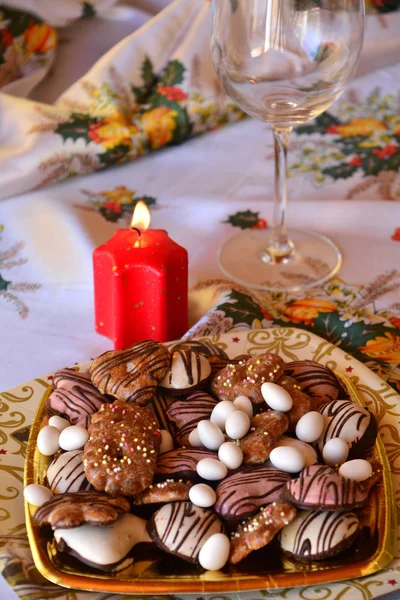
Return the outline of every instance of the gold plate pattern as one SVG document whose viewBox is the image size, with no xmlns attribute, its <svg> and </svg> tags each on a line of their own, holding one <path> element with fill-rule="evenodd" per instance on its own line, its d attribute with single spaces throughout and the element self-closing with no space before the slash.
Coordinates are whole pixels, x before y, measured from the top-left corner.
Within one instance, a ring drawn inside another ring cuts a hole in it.
<svg viewBox="0 0 400 600">
<path fill-rule="evenodd" d="M 233 592 L 277 588 L 288 588 L 346 580 L 373 574 L 387 566 L 396 554 L 396 509 L 390 466 L 382 439 L 379 435 L 372 455 L 383 465 L 383 479 L 371 492 L 369 509 L 361 511 L 362 533 L 358 541 L 349 551 L 328 560 L 306 564 L 281 556 L 276 546 L 252 554 L 251 559 L 220 572 L 205 572 L 188 564 L 182 568 L 182 562 L 164 554 L 161 559 L 140 559 L 129 569 L 117 575 L 101 574 L 77 562 L 63 563 L 52 542 L 35 523 L 32 517 L 34 511 L 25 502 L 25 515 L 29 540 L 35 564 L 42 575 L 53 582 L 66 587 L 82 590 L 118 593 L 145 594 Z M 291 328 L 271 329 L 223 334 L 207 340 L 223 348 L 231 356 L 247 353 L 252 355 L 267 351 L 278 352 L 285 360 L 312 359 L 334 369 L 354 401 L 367 406 L 380 419 L 384 414 L 383 409 L 395 394 L 386 384 L 359 362 L 322 339 L 307 332 Z M 49 459 L 41 455 L 36 448 L 37 435 L 47 416 L 45 404 L 51 389 L 47 389 L 42 396 L 31 429 L 25 465 L 25 485 L 32 483 L 43 483 Z M 82 371 L 88 368 L 87 363 L 79 366 Z"/>
</svg>

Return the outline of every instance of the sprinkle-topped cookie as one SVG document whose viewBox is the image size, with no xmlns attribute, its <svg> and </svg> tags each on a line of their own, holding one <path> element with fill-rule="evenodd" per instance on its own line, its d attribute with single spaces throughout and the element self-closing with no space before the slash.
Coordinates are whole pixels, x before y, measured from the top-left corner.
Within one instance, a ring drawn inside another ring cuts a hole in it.
<svg viewBox="0 0 400 600">
<path fill-rule="evenodd" d="M 279 379 L 283 372 L 284 362 L 278 355 L 270 353 L 266 353 L 255 356 L 246 361 L 239 361 L 238 364 L 230 363 L 216 375 L 211 384 L 211 392 L 220 400 L 233 400 L 237 397 L 242 395 L 246 396 L 251 400 L 253 404 L 260 404 L 264 403 L 264 399 L 261 393 L 261 385 L 266 382 L 275 382 Z"/>
<path fill-rule="evenodd" d="M 134 496 L 148 487 L 152 482 L 161 441 L 161 435 L 153 416 L 151 412 L 145 408 L 132 404 L 117 401 L 110 405 L 103 405 L 98 413 L 93 416 L 92 423 L 89 429 L 90 439 L 85 445 L 83 462 L 87 478 L 97 490 L 103 490 L 110 494 L 120 494 L 128 496 Z"/>
<path fill-rule="evenodd" d="M 93 361 L 89 371 L 93 383 L 102 393 L 109 394 L 121 400 L 138 404 L 143 406 L 149 403 L 154 395 L 159 381 L 163 378 L 169 367 L 171 357 L 166 347 L 155 341 L 143 341 L 121 351 L 110 351 L 101 355 Z"/>
</svg>

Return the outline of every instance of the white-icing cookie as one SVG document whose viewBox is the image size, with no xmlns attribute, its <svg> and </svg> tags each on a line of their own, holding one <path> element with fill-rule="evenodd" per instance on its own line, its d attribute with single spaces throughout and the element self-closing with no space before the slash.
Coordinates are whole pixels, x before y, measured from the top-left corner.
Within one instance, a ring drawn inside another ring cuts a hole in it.
<svg viewBox="0 0 400 600">
<path fill-rule="evenodd" d="M 106 526 L 95 526 L 85 525 L 70 529 L 55 529 L 54 534 L 57 544 L 62 540 L 78 557 L 82 557 L 83 560 L 94 565 L 105 566 L 120 562 L 131 550 L 138 543 L 151 541 L 146 530 L 146 521 L 129 513 L 121 515 L 113 524 Z"/>
<path fill-rule="evenodd" d="M 83 450 L 74 450 L 76 451 L 66 452 L 60 455 L 52 461 L 47 470 L 47 478 L 50 488 L 54 494 L 68 493 L 88 490 L 91 487 L 85 475 L 83 463 Z"/>
<path fill-rule="evenodd" d="M 298 513 L 294 520 L 281 530 L 281 546 L 284 552 L 300 560 L 306 561 L 311 560 L 320 560 L 340 553 L 352 544 L 359 529 L 359 520 L 354 512 L 316 512 L 303 510 Z"/>
<path fill-rule="evenodd" d="M 189 349 L 178 350 L 173 353 L 169 370 L 160 382 L 160 387 L 167 390 L 171 393 L 179 393 L 188 392 L 198 388 L 206 383 L 211 373 L 211 367 L 206 357 Z"/>
</svg>

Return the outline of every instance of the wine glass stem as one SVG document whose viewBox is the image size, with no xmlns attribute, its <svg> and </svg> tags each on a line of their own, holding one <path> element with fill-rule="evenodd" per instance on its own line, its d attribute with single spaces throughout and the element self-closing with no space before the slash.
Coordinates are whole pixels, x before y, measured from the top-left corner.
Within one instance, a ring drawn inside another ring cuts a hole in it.
<svg viewBox="0 0 400 600">
<path fill-rule="evenodd" d="M 287 198 L 287 154 L 290 134 L 292 127 L 287 128 L 273 129 L 275 152 L 275 187 L 274 210 L 272 232 L 268 249 L 269 254 L 275 261 L 279 262 L 289 256 L 293 249 L 293 245 L 288 238 L 286 226 Z"/>
</svg>

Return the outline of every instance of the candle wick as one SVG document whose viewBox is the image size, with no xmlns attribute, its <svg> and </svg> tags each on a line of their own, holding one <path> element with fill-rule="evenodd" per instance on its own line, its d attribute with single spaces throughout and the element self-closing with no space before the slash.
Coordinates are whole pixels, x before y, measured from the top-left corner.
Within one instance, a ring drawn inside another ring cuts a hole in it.
<svg viewBox="0 0 400 600">
<path fill-rule="evenodd" d="M 134 227 L 131 227 L 131 229 L 137 232 L 140 238 L 141 235 L 141 232 L 138 228 Z"/>
</svg>

